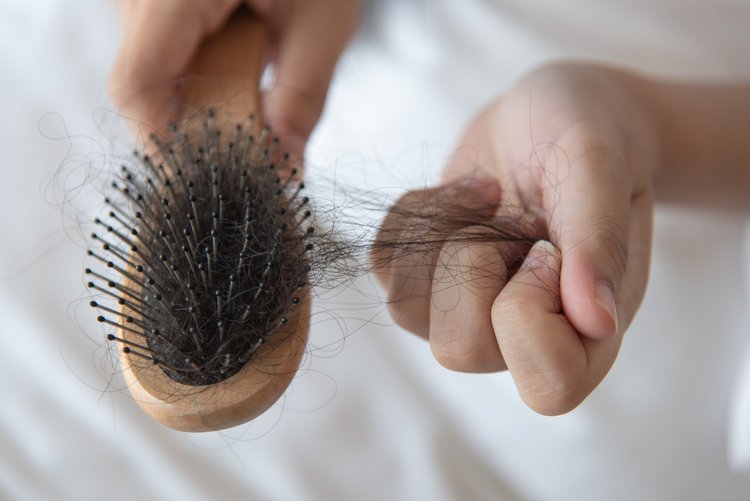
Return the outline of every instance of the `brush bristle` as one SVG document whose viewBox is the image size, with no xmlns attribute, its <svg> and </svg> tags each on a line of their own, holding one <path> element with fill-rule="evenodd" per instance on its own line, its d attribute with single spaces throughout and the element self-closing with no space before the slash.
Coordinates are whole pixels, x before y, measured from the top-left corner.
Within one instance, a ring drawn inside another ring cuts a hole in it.
<svg viewBox="0 0 750 501">
<path fill-rule="evenodd" d="M 175 125 L 167 138 L 152 136 L 151 141 L 157 160 L 135 151 L 133 166 L 122 166 L 118 181 L 112 182 L 112 194 L 105 199 L 109 215 L 95 221 L 100 230 L 93 234 L 89 255 L 106 267 L 106 273 L 87 268 L 88 286 L 114 302 L 111 306 L 92 300 L 91 305 L 101 311 L 98 320 L 132 336 L 107 335 L 110 340 L 121 344 L 130 356 L 160 366 L 167 375 L 178 383 L 195 386 L 217 383 L 230 377 L 244 367 L 279 326 L 285 324 L 290 310 L 299 304 L 306 289 L 313 232 L 308 198 L 299 195 L 305 186 L 287 164 L 288 158 L 275 152 L 278 142 L 265 127 L 256 135 L 252 115 L 245 124 L 239 124 L 228 139 L 215 126 L 213 112 L 208 112 L 198 137 L 182 134 Z"/>
</svg>

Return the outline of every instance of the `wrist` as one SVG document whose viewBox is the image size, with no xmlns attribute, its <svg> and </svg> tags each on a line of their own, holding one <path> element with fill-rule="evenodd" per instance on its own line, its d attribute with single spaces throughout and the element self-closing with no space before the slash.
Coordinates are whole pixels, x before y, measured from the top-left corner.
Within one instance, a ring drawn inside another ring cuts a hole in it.
<svg viewBox="0 0 750 501">
<path fill-rule="evenodd" d="M 654 171 L 655 198 L 658 202 L 749 210 L 747 193 L 750 188 L 750 169 L 746 168 L 750 161 L 750 127 L 746 119 L 750 114 L 750 85 L 713 86 L 666 82 L 637 76 L 633 88 L 653 127 L 651 132 L 656 154 L 656 167 Z"/>
<path fill-rule="evenodd" d="M 641 173 L 645 183 L 651 191 L 657 192 L 663 183 L 666 174 L 663 168 L 664 164 L 664 159 L 667 154 L 663 137 L 663 112 L 661 106 L 657 106 L 658 84 L 644 76 L 630 71 L 610 69 L 604 69 L 606 73 L 623 97 L 625 104 L 625 109 L 622 116 L 617 118 L 624 122 L 621 132 L 626 136 L 627 152 L 631 166 Z"/>
</svg>

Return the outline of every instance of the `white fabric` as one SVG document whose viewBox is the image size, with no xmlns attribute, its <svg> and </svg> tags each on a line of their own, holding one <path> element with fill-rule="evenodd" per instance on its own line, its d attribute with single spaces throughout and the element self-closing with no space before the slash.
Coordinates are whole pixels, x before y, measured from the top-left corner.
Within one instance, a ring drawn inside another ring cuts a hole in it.
<svg viewBox="0 0 750 501">
<path fill-rule="evenodd" d="M 30 2 L 2 0 L 0 8 L 0 137 L 3 141 L 0 190 L 0 278 L 31 265 L 25 273 L 0 281 L 0 498 L 23 499 L 745 499 L 750 491 L 750 476 L 730 468 L 750 465 L 750 373 L 740 380 L 743 357 L 747 374 L 749 317 L 743 272 L 749 257 L 742 251 L 744 221 L 724 215 L 663 209 L 658 212 L 651 283 L 641 311 L 608 378 L 578 410 L 559 418 L 538 417 L 521 403 L 508 375 L 461 375 L 440 368 L 423 342 L 392 327 L 366 278 L 352 288 L 318 302 L 310 355 L 284 400 L 257 421 L 222 434 L 188 435 L 165 430 L 141 413 L 116 376 L 110 381 L 109 354 L 101 347 L 103 336 L 83 298 L 81 230 L 77 222 L 59 216 L 99 211 L 101 196 L 76 189 L 85 173 L 97 172 L 127 140 L 106 98 L 106 73 L 118 43 L 117 21 L 107 2 L 50 0 Z M 323 121 L 311 144 L 309 177 L 332 177 L 364 188 L 420 186 L 436 178 L 462 127 L 480 107 L 531 68 L 552 59 L 576 57 L 629 66 L 664 77 L 721 81 L 749 79 L 750 4 L 739 0 L 522 1 L 380 0 L 369 5 L 363 30 L 342 62 Z M 53 204 L 63 192 L 73 197 L 62 210 Z M 69 228 L 67 237 L 59 231 L 61 221 Z M 44 138 L 75 135 L 71 141 Z M 64 157 L 70 161 L 54 176 Z"/>
</svg>

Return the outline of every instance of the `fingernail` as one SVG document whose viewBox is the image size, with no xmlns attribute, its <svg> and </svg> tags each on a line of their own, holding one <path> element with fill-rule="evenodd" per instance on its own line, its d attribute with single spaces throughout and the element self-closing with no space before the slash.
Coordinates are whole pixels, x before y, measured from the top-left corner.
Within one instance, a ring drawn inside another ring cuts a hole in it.
<svg viewBox="0 0 750 501">
<path fill-rule="evenodd" d="M 559 252 L 555 246 L 550 242 L 546 240 L 538 240 L 531 248 L 528 253 L 525 261 L 524 266 L 528 265 L 530 267 L 559 268 L 560 263 L 559 258 Z"/>
<path fill-rule="evenodd" d="M 613 323 L 613 329 L 609 335 L 615 335 L 618 331 L 618 325 L 616 303 L 614 293 L 612 288 L 608 283 L 600 282 L 595 285 L 595 300 L 611 318 Z"/>
<path fill-rule="evenodd" d="M 489 179 L 484 179 L 472 177 L 469 177 L 458 180 L 450 185 L 463 190 L 467 190 L 472 192 L 477 196 L 484 200 L 493 200 L 499 197 L 500 193 L 500 187 L 496 181 Z"/>
</svg>

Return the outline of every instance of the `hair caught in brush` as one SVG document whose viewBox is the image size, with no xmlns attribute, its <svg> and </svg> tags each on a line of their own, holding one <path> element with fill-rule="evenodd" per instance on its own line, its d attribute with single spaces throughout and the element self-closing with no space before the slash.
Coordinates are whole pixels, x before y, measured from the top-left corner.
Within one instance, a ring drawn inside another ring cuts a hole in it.
<svg viewBox="0 0 750 501">
<path fill-rule="evenodd" d="M 287 168 L 287 157 L 279 157 L 275 150 L 279 143 L 264 129 L 256 136 L 252 117 L 244 124 L 238 124 L 231 139 L 222 138 L 210 112 L 205 120 L 200 141 L 172 127 L 170 138 L 150 137 L 160 163 L 155 163 L 151 156 L 135 151 L 133 166 L 121 165 L 119 179 L 111 183 L 111 193 L 105 200 L 108 216 L 94 220 L 100 230 L 91 235 L 93 246 L 87 253 L 106 268 L 103 273 L 87 267 L 88 286 L 111 301 L 91 301 L 91 305 L 100 310 L 99 321 L 131 334 L 127 339 L 110 332 L 107 339 L 120 343 L 126 352 L 159 367 L 176 382 L 195 386 L 217 383 L 237 373 L 277 329 L 306 294 L 314 244 L 309 199 L 303 195 L 304 183 L 299 180 L 296 169 Z"/>
<path fill-rule="evenodd" d="M 190 386 L 210 385 L 228 379 L 249 363 L 263 363 L 255 358 L 259 350 L 287 320 L 294 308 L 317 288 L 340 284 L 386 265 L 386 256 L 429 253 L 449 242 L 512 242 L 511 251 L 504 259 L 509 270 L 515 271 L 538 236 L 535 229 L 514 209 L 505 210 L 437 197 L 391 207 L 388 217 L 397 220 L 397 230 L 381 228 L 380 237 L 372 240 L 372 224 L 364 222 L 344 207 L 311 201 L 297 170 L 288 165 L 288 158 L 278 151 L 279 142 L 266 127 L 257 132 L 252 116 L 234 129 L 232 137 L 224 137 L 216 126 L 213 112 L 208 112 L 198 132 L 187 133 L 173 126 L 168 137 L 150 136 L 151 155 L 136 151 L 131 161 L 122 165 L 105 199 L 106 215 L 95 220 L 98 229 L 91 236 L 89 255 L 94 262 L 86 271 L 88 287 L 96 297 L 89 304 L 99 310 L 98 320 L 113 329 L 106 337 L 143 364 L 159 366 L 173 381 Z M 383 208 L 360 200 L 355 214 Z M 468 234 L 456 230 L 470 226 L 474 229 Z"/>
</svg>

